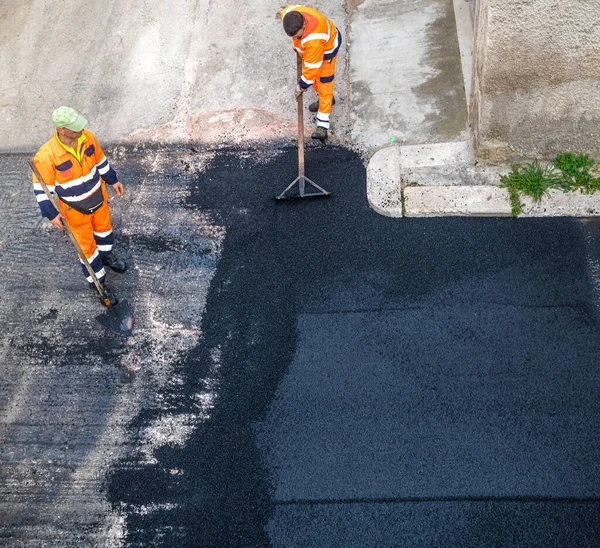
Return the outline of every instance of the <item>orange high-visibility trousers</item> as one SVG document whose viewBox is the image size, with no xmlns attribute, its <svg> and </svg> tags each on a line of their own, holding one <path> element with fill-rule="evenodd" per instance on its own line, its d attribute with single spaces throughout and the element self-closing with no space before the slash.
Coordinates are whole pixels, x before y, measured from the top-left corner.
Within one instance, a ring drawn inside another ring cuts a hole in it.
<svg viewBox="0 0 600 548">
<path fill-rule="evenodd" d="M 324 60 L 318 80 L 314 82 L 313 87 L 317 93 L 319 98 L 319 105 L 317 115 L 317 127 L 322 127 L 329 130 L 330 124 L 330 116 L 332 108 L 335 66 L 337 58 L 337 55 L 330 60 Z"/>
<path fill-rule="evenodd" d="M 102 261 L 102 256 L 112 251 L 114 241 L 107 194 L 106 185 L 102 182 L 102 189 L 104 200 L 102 206 L 89 215 L 81 213 L 59 200 L 61 212 L 66 218 L 68 225 L 99 280 L 103 281 L 106 274 Z M 83 263 L 82 268 L 88 282 L 93 283 L 92 279 Z"/>
</svg>

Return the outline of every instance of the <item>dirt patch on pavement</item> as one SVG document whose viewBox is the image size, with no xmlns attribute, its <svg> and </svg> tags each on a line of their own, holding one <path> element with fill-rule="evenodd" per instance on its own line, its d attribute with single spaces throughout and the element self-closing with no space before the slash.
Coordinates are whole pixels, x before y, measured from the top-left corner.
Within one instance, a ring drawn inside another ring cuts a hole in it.
<svg viewBox="0 0 600 548">
<path fill-rule="evenodd" d="M 280 117 L 264 109 L 252 107 L 209 112 L 191 116 L 179 121 L 175 120 L 169 123 L 135 131 L 123 140 L 123 144 L 132 143 L 152 143 L 171 144 L 197 142 L 209 144 L 219 144 L 238 145 L 242 143 L 281 139 L 290 140 L 297 136 L 297 123 L 293 120 Z M 306 126 L 305 133 L 309 138 L 311 127 Z"/>
<path fill-rule="evenodd" d="M 137 130 L 120 140 L 119 145 L 141 145 L 145 146 L 166 145 L 187 145 L 195 143 L 211 146 L 251 146 L 267 142 L 288 142 L 297 140 L 298 132 L 297 120 L 279 116 L 268 110 L 255 107 L 216 110 L 180 119 L 175 119 L 167 123 Z M 305 114 L 304 123 L 304 137 L 309 140 L 314 128 L 314 118 Z M 330 130 L 330 141 L 344 142 L 338 133 Z"/>
</svg>

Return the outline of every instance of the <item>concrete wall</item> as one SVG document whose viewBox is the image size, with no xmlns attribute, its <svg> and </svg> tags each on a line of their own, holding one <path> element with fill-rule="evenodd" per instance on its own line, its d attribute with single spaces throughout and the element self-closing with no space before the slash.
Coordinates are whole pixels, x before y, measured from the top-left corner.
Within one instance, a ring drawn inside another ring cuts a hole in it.
<svg viewBox="0 0 600 548">
<path fill-rule="evenodd" d="M 556 153 L 570 150 L 600 156 L 600 2 L 593 0 L 562 1 L 556 0 L 478 0 L 475 27 L 472 99 L 472 115 L 476 152 L 480 159 L 492 162 L 530 158 L 552 158 Z"/>
</svg>

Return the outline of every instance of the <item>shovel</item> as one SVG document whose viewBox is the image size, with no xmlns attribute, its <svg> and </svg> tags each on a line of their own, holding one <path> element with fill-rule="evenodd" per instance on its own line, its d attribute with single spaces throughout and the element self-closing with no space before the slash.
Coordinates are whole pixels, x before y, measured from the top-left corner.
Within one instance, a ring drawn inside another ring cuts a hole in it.
<svg viewBox="0 0 600 548">
<path fill-rule="evenodd" d="M 100 324 L 114 333 L 123 336 L 130 336 L 133 324 L 132 310 L 127 300 L 111 300 L 105 289 L 99 281 L 94 271 L 73 234 L 65 219 L 63 225 L 76 250 L 81 261 L 87 270 L 104 304 L 107 308 L 107 312 L 96 317 L 96 319 Z M 43 189 L 46 195 L 56 210 L 60 213 L 60 209 L 56 200 L 49 190 L 42 177 L 30 158 L 28 164 L 37 178 Z"/>
<path fill-rule="evenodd" d="M 277 200 L 310 197 L 323 197 L 330 196 L 330 193 L 305 176 L 304 157 L 304 133 L 303 110 L 303 98 L 304 92 L 297 98 L 298 108 L 298 153 L 299 175 L 281 194 L 276 197 Z M 297 55 L 297 75 L 299 80 L 302 74 L 302 59 Z M 288 195 L 287 192 L 295 186 L 298 182 L 298 195 Z M 306 182 L 317 190 L 312 192 L 305 192 Z"/>
</svg>

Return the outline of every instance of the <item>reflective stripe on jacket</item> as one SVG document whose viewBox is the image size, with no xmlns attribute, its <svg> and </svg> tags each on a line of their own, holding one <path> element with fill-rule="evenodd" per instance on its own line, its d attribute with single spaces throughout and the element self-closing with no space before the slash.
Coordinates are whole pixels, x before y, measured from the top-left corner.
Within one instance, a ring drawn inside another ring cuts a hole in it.
<svg viewBox="0 0 600 548">
<path fill-rule="evenodd" d="M 85 138 L 80 145 L 79 153 L 81 161 L 65 149 L 58 140 L 57 133 L 39 149 L 34 158 L 34 164 L 39 171 L 50 191 L 58 195 L 63 202 L 70 203 L 81 201 L 89 197 L 101 187 L 102 180 L 111 185 L 118 182 L 117 174 L 111 167 L 95 137 L 91 131 L 83 129 L 83 134 Z M 49 219 L 53 219 L 58 213 L 46 196 L 35 175 L 32 176 L 33 186 L 35 196 L 43 215 Z"/>
<path fill-rule="evenodd" d="M 323 63 L 328 61 L 337 55 L 341 40 L 340 34 L 332 22 L 318 11 L 310 7 L 299 5 L 290 5 L 281 12 L 280 16 L 282 20 L 287 13 L 294 11 L 301 13 L 306 23 L 305 33 L 300 40 L 293 39 L 294 48 L 303 59 L 302 74 L 299 82 L 300 88 L 307 89 L 318 79 Z"/>
</svg>

